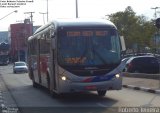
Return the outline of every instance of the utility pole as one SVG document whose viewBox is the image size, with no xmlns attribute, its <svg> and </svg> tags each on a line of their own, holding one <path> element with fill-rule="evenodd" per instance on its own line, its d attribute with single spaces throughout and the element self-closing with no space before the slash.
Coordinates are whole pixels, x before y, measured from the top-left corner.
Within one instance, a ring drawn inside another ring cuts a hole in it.
<svg viewBox="0 0 160 113">
<path fill-rule="evenodd" d="M 46 13 L 38 12 L 43 15 L 43 22 L 45 25 L 45 20 L 44 15 L 48 13 Z"/>
<path fill-rule="evenodd" d="M 157 18 L 157 11 L 156 10 L 159 8 L 160 8 L 160 7 L 154 7 L 155 8 L 151 8 L 151 9 L 155 10 L 155 19 Z"/>
<path fill-rule="evenodd" d="M 31 21 L 32 27 L 32 35 L 33 33 L 33 13 L 35 12 L 26 12 L 23 14 L 30 14 Z"/>
<path fill-rule="evenodd" d="M 48 0 L 47 1 L 47 23 L 48 21 Z"/>
<path fill-rule="evenodd" d="M 76 0 L 76 18 L 78 18 L 78 0 Z"/>
<path fill-rule="evenodd" d="M 157 36 L 159 39 L 160 33 L 160 18 L 157 19 L 157 11 L 156 11 L 158 8 L 160 8 L 160 7 L 153 7 L 155 8 L 150 8 L 155 10 L 155 23 L 155 24 L 158 30 L 156 34 L 155 32 L 155 38 L 154 36 L 155 40 L 155 44 L 156 46 L 155 50 L 157 49 L 158 51 L 157 40 Z M 159 89 L 160 87 L 160 62 L 159 64 Z M 159 52 L 157 52 L 157 53 L 158 53 Z M 155 52 L 155 53 L 156 53 L 156 52 Z"/>
<path fill-rule="evenodd" d="M 33 13 L 36 13 L 34 12 L 26 12 L 23 14 L 30 14 L 31 22 L 33 25 Z"/>
</svg>

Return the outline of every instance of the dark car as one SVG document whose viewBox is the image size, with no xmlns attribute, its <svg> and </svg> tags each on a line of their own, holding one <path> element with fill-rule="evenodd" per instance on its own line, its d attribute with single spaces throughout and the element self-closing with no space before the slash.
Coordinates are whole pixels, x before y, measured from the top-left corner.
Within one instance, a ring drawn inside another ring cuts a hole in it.
<svg viewBox="0 0 160 113">
<path fill-rule="evenodd" d="M 157 59 L 153 56 L 135 56 L 137 57 L 133 57 L 128 60 L 126 64 L 125 70 L 126 72 L 137 73 L 143 73 L 154 74 L 159 73 L 159 64 Z"/>
</svg>

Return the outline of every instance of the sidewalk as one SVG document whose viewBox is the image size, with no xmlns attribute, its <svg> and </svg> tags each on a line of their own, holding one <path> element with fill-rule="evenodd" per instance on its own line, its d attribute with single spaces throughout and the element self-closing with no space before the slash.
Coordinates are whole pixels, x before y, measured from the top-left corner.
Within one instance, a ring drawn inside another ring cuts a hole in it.
<svg viewBox="0 0 160 113">
<path fill-rule="evenodd" d="M 6 85 L 1 74 L 0 75 L 0 113 L 19 113 L 18 107 L 16 103 L 11 94 L 6 86 Z"/>
<path fill-rule="evenodd" d="M 123 87 L 127 88 L 131 88 L 137 90 L 141 90 L 149 92 L 154 93 L 160 94 L 160 80 L 150 79 L 142 78 L 128 77 L 123 77 Z"/>
</svg>

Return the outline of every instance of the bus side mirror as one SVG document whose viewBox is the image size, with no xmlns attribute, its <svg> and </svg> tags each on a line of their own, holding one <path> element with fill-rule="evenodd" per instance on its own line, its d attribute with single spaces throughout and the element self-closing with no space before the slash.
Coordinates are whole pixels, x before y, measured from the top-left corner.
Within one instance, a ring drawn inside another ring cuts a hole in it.
<svg viewBox="0 0 160 113">
<path fill-rule="evenodd" d="M 124 52 L 126 51 L 126 48 L 124 38 L 123 36 L 120 36 L 121 47 L 121 51 Z"/>
</svg>

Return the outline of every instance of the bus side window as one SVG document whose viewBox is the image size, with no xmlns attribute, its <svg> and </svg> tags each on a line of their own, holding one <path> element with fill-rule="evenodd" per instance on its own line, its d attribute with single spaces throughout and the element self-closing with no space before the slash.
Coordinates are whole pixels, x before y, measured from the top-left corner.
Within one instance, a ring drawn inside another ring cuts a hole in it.
<svg viewBox="0 0 160 113">
<path fill-rule="evenodd" d="M 29 48 L 30 52 L 29 50 L 30 55 L 36 55 L 37 51 L 36 46 L 37 48 L 37 43 L 35 39 L 34 40 L 30 42 L 29 46 L 30 50 Z"/>
<path fill-rule="evenodd" d="M 40 54 L 49 54 L 50 50 L 50 41 L 49 34 L 47 33 L 45 34 L 43 34 L 41 39 L 40 37 Z"/>
</svg>

